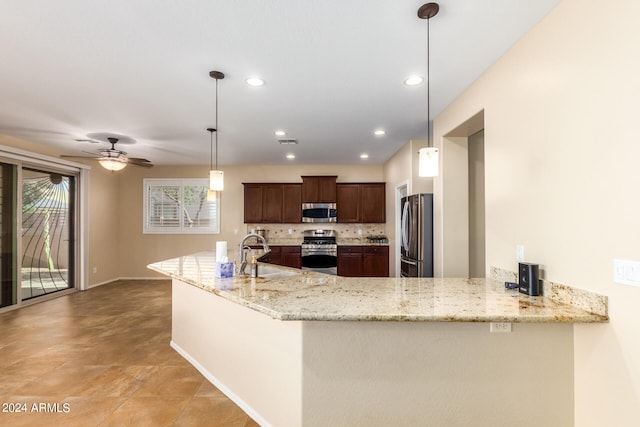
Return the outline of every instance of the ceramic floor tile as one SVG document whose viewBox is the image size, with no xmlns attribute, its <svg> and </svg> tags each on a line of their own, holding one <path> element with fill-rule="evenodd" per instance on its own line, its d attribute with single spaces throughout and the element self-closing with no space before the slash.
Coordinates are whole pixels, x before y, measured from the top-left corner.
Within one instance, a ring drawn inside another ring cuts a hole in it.
<svg viewBox="0 0 640 427">
<path fill-rule="evenodd" d="M 102 427 L 114 427 L 119 426 L 153 427 L 172 426 L 176 418 L 187 403 L 189 398 L 178 399 L 174 398 L 142 397 L 133 397 L 128 400 L 105 419 L 100 425 Z M 203 427 L 207 424 L 201 424 Z"/>
<path fill-rule="evenodd" d="M 183 410 L 175 420 L 173 425 L 177 427 L 206 426 L 215 427 L 244 427 L 249 417 L 239 408 L 231 402 L 227 400 L 214 399 L 203 397 L 193 397 L 185 406 Z"/>
<path fill-rule="evenodd" d="M 258 425 L 169 346 L 171 335 L 171 289 L 169 281 L 122 281 L 72 294 L 0 314 L 0 402 L 21 402 L 27 405 L 28 412 L 0 413 L 0 426 L 48 426 L 57 425 L 85 427 L 98 426 L 231 426 L 254 427 Z"/>
</svg>

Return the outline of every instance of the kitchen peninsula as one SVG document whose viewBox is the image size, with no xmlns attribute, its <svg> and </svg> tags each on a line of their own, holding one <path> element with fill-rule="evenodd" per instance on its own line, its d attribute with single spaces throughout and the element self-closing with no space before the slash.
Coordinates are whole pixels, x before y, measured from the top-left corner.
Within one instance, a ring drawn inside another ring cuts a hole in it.
<svg viewBox="0 0 640 427">
<path fill-rule="evenodd" d="M 374 278 L 345 278 L 262 264 L 264 277 L 252 278 L 245 276 L 221 279 L 215 277 L 215 253 L 205 252 L 151 264 L 149 268 L 173 278 L 172 346 L 261 425 L 288 426 L 349 425 L 573 425 L 573 323 L 607 322 L 606 313 L 596 314 L 544 297 L 530 297 L 505 288 L 501 282 L 488 279 Z M 489 322 L 515 322 L 512 333 L 489 333 Z M 534 409 L 521 406 L 519 398 L 536 403 Z"/>
</svg>

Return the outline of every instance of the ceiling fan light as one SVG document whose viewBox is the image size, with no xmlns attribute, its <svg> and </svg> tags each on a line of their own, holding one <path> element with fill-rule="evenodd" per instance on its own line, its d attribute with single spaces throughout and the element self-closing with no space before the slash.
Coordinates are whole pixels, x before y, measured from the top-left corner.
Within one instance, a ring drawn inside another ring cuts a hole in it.
<svg viewBox="0 0 640 427">
<path fill-rule="evenodd" d="M 103 159 L 99 160 L 100 165 L 104 168 L 110 171 L 119 171 L 125 168 L 126 167 L 126 163 L 121 161 L 116 158 L 105 158 L 107 159 Z"/>
<path fill-rule="evenodd" d="M 419 168 L 418 175 L 421 177 L 433 177 L 438 176 L 438 148 L 434 147 L 425 147 L 418 150 L 419 156 Z"/>
<path fill-rule="evenodd" d="M 210 170 L 209 177 L 210 182 L 209 186 L 209 190 L 218 191 L 224 191 L 224 172 L 221 170 Z"/>
</svg>

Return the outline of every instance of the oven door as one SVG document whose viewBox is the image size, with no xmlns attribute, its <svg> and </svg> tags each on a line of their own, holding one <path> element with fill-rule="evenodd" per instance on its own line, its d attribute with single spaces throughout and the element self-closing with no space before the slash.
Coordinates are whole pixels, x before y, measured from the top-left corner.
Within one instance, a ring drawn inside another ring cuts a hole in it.
<svg viewBox="0 0 640 427">
<path fill-rule="evenodd" d="M 302 247 L 301 253 L 302 269 L 305 270 L 337 275 L 337 249 L 330 248 L 312 249 Z"/>
</svg>

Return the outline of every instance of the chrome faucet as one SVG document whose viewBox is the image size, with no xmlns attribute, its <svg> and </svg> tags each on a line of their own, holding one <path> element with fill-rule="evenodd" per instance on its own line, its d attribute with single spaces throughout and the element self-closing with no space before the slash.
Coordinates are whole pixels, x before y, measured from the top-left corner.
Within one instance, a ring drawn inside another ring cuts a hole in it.
<svg viewBox="0 0 640 427">
<path fill-rule="evenodd" d="M 247 263 L 247 257 L 245 249 L 246 250 L 251 248 L 245 245 L 246 241 L 251 238 L 256 238 L 262 242 L 263 249 L 265 254 L 271 251 L 264 237 L 260 235 L 254 233 L 250 233 L 243 238 L 240 244 L 241 258 L 241 262 L 239 270 L 239 274 L 242 275 L 246 274 L 245 270 Z"/>
</svg>

